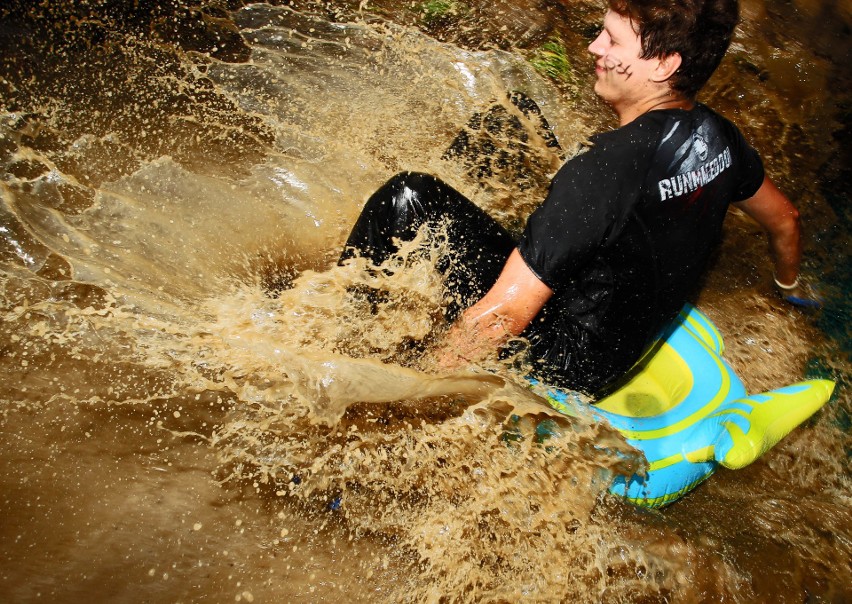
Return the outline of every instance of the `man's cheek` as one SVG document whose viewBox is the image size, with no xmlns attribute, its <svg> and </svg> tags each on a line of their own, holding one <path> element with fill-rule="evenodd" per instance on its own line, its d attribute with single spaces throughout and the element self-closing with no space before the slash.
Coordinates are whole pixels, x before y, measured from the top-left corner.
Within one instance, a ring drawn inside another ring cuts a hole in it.
<svg viewBox="0 0 852 604">
<path fill-rule="evenodd" d="M 604 58 L 604 65 L 607 71 L 622 75 L 629 77 L 632 73 L 631 64 L 626 64 L 618 58 L 611 55 L 606 55 Z"/>
<path fill-rule="evenodd" d="M 617 59 L 609 55 L 604 57 L 604 65 L 606 69 L 611 71 L 616 69 L 620 63 Z"/>
</svg>

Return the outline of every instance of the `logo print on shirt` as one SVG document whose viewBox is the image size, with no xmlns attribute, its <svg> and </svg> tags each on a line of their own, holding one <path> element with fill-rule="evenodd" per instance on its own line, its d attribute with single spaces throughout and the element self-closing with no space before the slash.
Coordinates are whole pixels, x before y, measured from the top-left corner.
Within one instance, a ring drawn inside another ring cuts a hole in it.
<svg viewBox="0 0 852 604">
<path fill-rule="evenodd" d="M 693 146 L 698 155 L 700 161 L 706 161 L 709 153 L 709 147 L 707 143 L 700 133 L 696 132 L 693 135 Z"/>
<path fill-rule="evenodd" d="M 732 158 L 730 148 L 726 147 L 721 153 L 710 161 L 703 164 L 696 169 L 681 173 L 673 177 L 660 180 L 658 185 L 661 201 L 674 197 L 678 197 L 695 191 L 707 184 L 732 165 Z M 708 151 L 705 147 L 705 156 Z"/>
<path fill-rule="evenodd" d="M 677 199 L 688 206 L 697 201 L 706 185 L 731 168 L 733 161 L 731 150 L 716 118 L 711 114 L 701 113 L 687 119 L 673 119 L 667 123 L 664 133 L 658 145 L 655 157 L 661 160 L 653 174 L 651 182 L 656 182 L 660 201 Z"/>
</svg>

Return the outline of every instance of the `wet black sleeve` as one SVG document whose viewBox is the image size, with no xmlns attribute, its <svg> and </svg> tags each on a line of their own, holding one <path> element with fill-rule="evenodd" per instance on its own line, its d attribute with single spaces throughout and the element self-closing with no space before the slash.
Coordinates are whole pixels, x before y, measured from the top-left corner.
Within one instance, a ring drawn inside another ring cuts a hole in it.
<svg viewBox="0 0 852 604">
<path fill-rule="evenodd" d="M 765 174 L 763 163 L 758 153 L 745 139 L 737 127 L 729 122 L 728 124 L 731 130 L 730 136 L 735 149 L 735 153 L 739 160 L 739 184 L 734 193 L 733 202 L 738 202 L 752 197 L 758 190 L 763 182 Z"/>
<path fill-rule="evenodd" d="M 647 153 L 636 151 L 647 148 L 615 131 L 597 138 L 589 150 L 567 162 L 553 179 L 548 197 L 538 209 L 530 215 L 521 241 L 518 246 L 520 254 L 533 273 L 553 290 L 557 290 L 594 256 L 599 249 L 619 233 L 634 203 L 638 199 L 648 160 Z"/>
</svg>

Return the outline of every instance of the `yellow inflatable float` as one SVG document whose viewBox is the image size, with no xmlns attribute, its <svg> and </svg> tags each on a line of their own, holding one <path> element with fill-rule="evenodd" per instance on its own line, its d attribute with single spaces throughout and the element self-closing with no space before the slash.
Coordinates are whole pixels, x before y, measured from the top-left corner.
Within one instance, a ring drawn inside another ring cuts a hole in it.
<svg viewBox="0 0 852 604">
<path fill-rule="evenodd" d="M 534 381 L 534 388 L 558 411 L 572 415 L 585 408 L 601 421 L 606 421 L 622 434 L 630 445 L 643 452 L 649 464 L 647 474 L 615 477 L 609 491 L 641 506 L 660 507 L 677 500 L 711 475 L 719 465 L 732 469 L 739 469 L 751 463 L 824 405 L 833 393 L 834 383 L 828 380 L 805 381 L 768 392 L 748 396 L 742 382 L 722 358 L 723 341 L 715 325 L 697 309 L 688 305 L 618 390 L 592 405 L 585 404 L 573 393 L 547 387 Z"/>
</svg>

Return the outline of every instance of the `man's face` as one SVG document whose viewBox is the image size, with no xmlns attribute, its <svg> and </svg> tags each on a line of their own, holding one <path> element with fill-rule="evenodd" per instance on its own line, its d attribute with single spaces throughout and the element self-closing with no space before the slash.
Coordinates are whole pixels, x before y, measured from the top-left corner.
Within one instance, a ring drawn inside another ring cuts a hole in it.
<svg viewBox="0 0 852 604">
<path fill-rule="evenodd" d="M 628 18 L 610 10 L 605 16 L 601 33 L 587 48 L 596 58 L 595 65 L 596 81 L 594 90 L 604 100 L 615 105 L 629 104 L 642 98 L 642 93 L 647 91 L 653 72 L 659 61 L 655 59 L 642 59 L 641 39 L 634 29 L 632 23 Z"/>
</svg>

